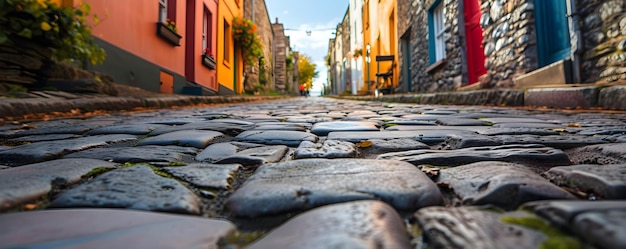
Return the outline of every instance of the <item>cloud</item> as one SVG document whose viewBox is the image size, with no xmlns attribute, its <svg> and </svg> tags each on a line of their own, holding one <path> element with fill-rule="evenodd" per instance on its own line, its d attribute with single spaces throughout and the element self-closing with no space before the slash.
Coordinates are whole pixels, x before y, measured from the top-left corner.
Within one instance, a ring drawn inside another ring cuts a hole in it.
<svg viewBox="0 0 626 249">
<path fill-rule="evenodd" d="M 310 57 L 315 65 L 318 72 L 318 77 L 313 82 L 313 91 L 317 91 L 321 90 L 323 85 L 327 83 L 327 70 L 324 59 L 328 51 L 328 47 L 329 39 L 333 38 L 336 27 L 340 22 L 339 17 L 327 22 L 328 23 L 303 24 L 296 27 L 292 27 L 286 26 L 285 34 L 290 37 L 291 48 Z M 311 35 L 309 37 L 306 31 L 311 31 Z"/>
</svg>

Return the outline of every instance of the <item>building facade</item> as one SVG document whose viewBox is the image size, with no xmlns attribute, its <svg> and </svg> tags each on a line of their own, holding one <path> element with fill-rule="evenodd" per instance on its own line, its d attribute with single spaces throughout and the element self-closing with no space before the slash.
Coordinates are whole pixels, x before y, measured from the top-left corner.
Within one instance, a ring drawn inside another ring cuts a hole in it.
<svg viewBox="0 0 626 249">
<path fill-rule="evenodd" d="M 287 57 L 289 53 L 288 38 L 285 34 L 283 24 L 279 22 L 278 18 L 276 18 L 274 23 L 272 23 L 272 27 L 274 36 L 274 42 L 273 47 L 274 53 L 273 57 L 274 65 L 274 69 L 275 90 L 282 93 L 286 92 L 287 84 Z"/>
<path fill-rule="evenodd" d="M 342 59 L 341 64 L 341 69 L 343 73 L 341 83 L 343 87 L 343 91 L 352 92 L 353 87 L 352 72 L 353 47 L 352 48 L 351 30 L 350 13 L 348 8 L 345 14 L 341 24 L 341 37 L 342 41 L 341 54 Z"/>
<path fill-rule="evenodd" d="M 351 54 L 350 66 L 351 72 L 351 93 L 354 95 L 358 94 L 364 87 L 364 82 L 363 78 L 364 74 L 363 69 L 363 47 L 363 36 L 362 15 L 363 1 L 356 0 L 352 0 L 349 7 L 350 42 Z"/>
<path fill-rule="evenodd" d="M 202 95 L 220 95 L 239 94 L 243 92 L 243 63 L 241 52 L 233 41 L 231 24 L 234 17 L 243 16 L 244 0 L 146 0 L 124 1 L 89 0 L 54 0 L 65 7 L 74 6 L 80 3 L 88 3 L 91 7 L 91 13 L 99 16 L 100 22 L 94 25 L 93 32 L 96 42 L 107 52 L 107 60 L 102 64 L 88 68 L 113 76 L 116 82 L 138 87 L 157 92 Z"/>
<path fill-rule="evenodd" d="M 258 65 L 246 65 L 245 72 L 245 87 L 247 91 L 254 91 L 255 85 L 262 87 L 265 90 L 274 89 L 274 65 L 272 46 L 274 37 L 271 20 L 264 0 L 245 0 L 244 9 L 244 17 L 253 21 L 257 26 L 257 33 L 260 37 L 263 44 L 263 57 L 259 59 Z"/>
<path fill-rule="evenodd" d="M 397 66 L 394 70 L 394 81 L 399 83 L 395 90 L 399 92 L 428 92 L 451 91 L 479 83 L 478 88 L 520 88 L 535 85 L 574 83 L 626 82 L 626 0 L 550 0 L 409 0 L 383 1 L 363 0 L 350 2 L 351 9 L 362 3 L 363 53 L 363 80 L 365 91 L 372 85 L 378 71 L 376 55 L 394 55 Z"/>
</svg>

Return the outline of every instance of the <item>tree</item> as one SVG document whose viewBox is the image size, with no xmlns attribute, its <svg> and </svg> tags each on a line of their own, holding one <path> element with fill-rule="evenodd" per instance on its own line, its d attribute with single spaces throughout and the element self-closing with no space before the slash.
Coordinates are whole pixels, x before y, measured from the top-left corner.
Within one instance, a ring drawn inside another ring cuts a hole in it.
<svg viewBox="0 0 626 249">
<path fill-rule="evenodd" d="M 318 71 L 316 71 L 316 66 L 315 64 L 311 62 L 311 58 L 306 55 L 302 54 L 299 56 L 298 63 L 298 70 L 299 84 L 305 84 L 307 90 L 310 90 L 312 88 L 312 84 L 313 80 L 314 79 L 318 77 Z"/>
</svg>

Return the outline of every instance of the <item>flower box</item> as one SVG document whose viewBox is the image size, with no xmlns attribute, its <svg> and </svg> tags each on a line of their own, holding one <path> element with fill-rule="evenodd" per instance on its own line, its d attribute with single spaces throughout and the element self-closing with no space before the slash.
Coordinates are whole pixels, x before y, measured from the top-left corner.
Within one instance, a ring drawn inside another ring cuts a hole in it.
<svg viewBox="0 0 626 249">
<path fill-rule="evenodd" d="M 216 63 L 214 58 L 210 56 L 204 55 L 202 55 L 202 64 L 209 68 L 213 70 L 216 69 Z"/>
<path fill-rule="evenodd" d="M 180 46 L 180 39 L 183 37 L 178 34 L 167 27 L 167 25 L 159 22 L 157 22 L 157 35 L 159 36 L 174 46 Z"/>
</svg>

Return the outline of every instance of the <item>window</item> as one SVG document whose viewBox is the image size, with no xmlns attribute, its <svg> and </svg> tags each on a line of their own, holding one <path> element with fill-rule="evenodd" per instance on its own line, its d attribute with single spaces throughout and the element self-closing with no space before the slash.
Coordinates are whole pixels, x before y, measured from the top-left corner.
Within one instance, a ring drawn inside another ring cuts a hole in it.
<svg viewBox="0 0 626 249">
<path fill-rule="evenodd" d="M 207 53 L 207 57 L 212 55 L 213 51 L 211 51 L 212 47 L 212 14 L 206 6 L 204 8 L 203 18 L 202 37 L 202 51 Z"/>
<path fill-rule="evenodd" d="M 225 18 L 224 23 L 224 50 L 223 48 L 224 54 L 223 53 L 224 59 L 224 61 L 229 62 L 230 60 L 229 56 L 230 54 L 230 45 L 231 31 L 229 23 L 228 23 Z"/>
<path fill-rule="evenodd" d="M 444 5 L 441 0 L 434 2 L 429 11 L 429 47 L 430 63 L 432 64 L 440 60 L 444 59 L 446 55 L 445 46 L 445 38 Z"/>
<path fill-rule="evenodd" d="M 159 22 L 164 23 L 166 23 L 166 19 L 168 18 L 167 13 L 167 0 L 159 0 Z"/>
<path fill-rule="evenodd" d="M 369 27 L 370 12 L 369 9 L 369 2 L 370 1 L 366 0 L 363 7 L 363 16 L 362 18 L 364 19 L 365 27 L 363 27 L 367 30 Z"/>
<path fill-rule="evenodd" d="M 166 23 L 167 19 L 171 19 L 170 20 L 175 22 L 176 20 L 176 0 L 159 0 L 159 17 L 158 21 L 162 23 Z"/>
</svg>

